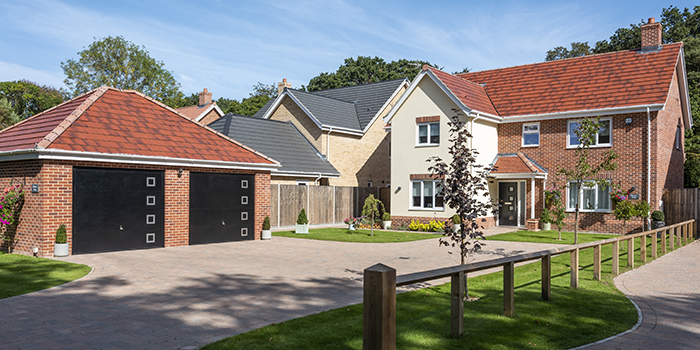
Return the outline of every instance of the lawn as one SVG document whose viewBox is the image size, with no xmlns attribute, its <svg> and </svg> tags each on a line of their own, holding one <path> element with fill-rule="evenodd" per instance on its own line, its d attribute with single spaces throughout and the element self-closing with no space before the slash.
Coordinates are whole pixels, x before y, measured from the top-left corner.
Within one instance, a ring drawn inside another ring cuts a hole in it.
<svg viewBox="0 0 700 350">
<path fill-rule="evenodd" d="M 415 232 L 391 231 L 375 229 L 373 237 L 370 235 L 372 231 L 363 229 L 359 230 L 351 230 L 344 228 L 323 228 L 321 229 L 313 229 L 309 230 L 309 234 L 297 234 L 292 231 L 287 231 L 273 232 L 273 236 L 287 237 L 319 240 L 345 242 L 368 243 L 391 243 L 415 241 L 419 240 L 439 238 L 440 234 L 421 233 Z"/>
<path fill-rule="evenodd" d="M 69 282 L 84 276 L 88 274 L 91 270 L 89 266 L 54 260 L 0 252 L 0 299 L 28 293 L 48 288 Z"/>
<path fill-rule="evenodd" d="M 558 230 L 540 231 L 535 231 L 519 230 L 486 237 L 486 240 L 525 242 L 564 244 L 574 244 L 574 232 L 561 231 L 562 240 L 558 240 Z M 583 243 L 613 238 L 618 235 L 582 233 L 579 232 L 578 243 Z"/>
<path fill-rule="evenodd" d="M 503 317 L 503 284 L 501 272 L 471 277 L 468 282 L 470 295 L 481 298 L 477 301 L 465 303 L 464 324 L 464 336 L 459 339 L 450 339 L 450 284 L 399 294 L 397 298 L 397 349 L 565 349 L 590 343 L 630 329 L 638 320 L 636 308 L 612 283 L 612 245 L 602 247 L 602 283 L 593 279 L 593 249 L 580 250 L 579 289 L 570 289 L 570 257 L 568 253 L 552 257 L 552 301 L 541 301 L 540 264 L 536 262 L 515 268 L 515 318 Z M 357 304 L 265 327 L 210 344 L 203 349 L 362 349 L 362 304 Z M 525 239 L 530 234 L 520 230 L 519 241 L 551 241 L 551 237 L 541 232 L 531 233 L 542 236 Z M 620 255 L 620 272 L 628 271 L 626 243 Z M 583 242 L 612 237 L 608 235 L 580 234 L 579 239 Z M 639 239 L 635 241 L 635 266 L 641 265 L 639 254 Z M 647 261 L 650 261 L 651 239 L 647 239 Z M 507 237 L 499 234 L 488 239 Z"/>
</svg>

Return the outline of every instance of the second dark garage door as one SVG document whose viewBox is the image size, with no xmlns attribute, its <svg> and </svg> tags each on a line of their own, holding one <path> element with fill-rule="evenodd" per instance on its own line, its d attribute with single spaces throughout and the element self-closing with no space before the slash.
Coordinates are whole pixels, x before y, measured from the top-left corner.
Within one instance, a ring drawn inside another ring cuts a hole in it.
<svg viewBox="0 0 700 350">
<path fill-rule="evenodd" d="M 254 240 L 255 198 L 255 192 L 254 175 L 210 173 L 203 173 L 191 172 L 190 177 L 190 211 L 189 238 L 190 244 L 200 244 L 247 240 Z"/>
</svg>

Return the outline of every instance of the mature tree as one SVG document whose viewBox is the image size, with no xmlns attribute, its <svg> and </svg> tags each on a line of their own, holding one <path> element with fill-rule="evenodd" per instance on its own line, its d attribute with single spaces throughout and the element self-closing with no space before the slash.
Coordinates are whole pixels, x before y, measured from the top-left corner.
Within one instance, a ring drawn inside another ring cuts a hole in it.
<svg viewBox="0 0 700 350">
<path fill-rule="evenodd" d="M 73 96 L 84 93 L 103 85 L 107 85 L 115 88 L 137 90 L 153 98 L 169 105 L 176 106 L 183 96 L 180 90 L 180 85 L 169 71 L 164 68 L 164 63 L 151 58 L 144 46 L 140 47 L 120 36 L 114 37 L 109 36 L 95 41 L 82 51 L 78 53 L 79 59 L 70 59 L 60 63 L 66 77 L 64 81 Z"/>
<path fill-rule="evenodd" d="M 592 165 L 589 155 L 590 146 L 596 143 L 596 135 L 601 131 L 603 126 L 600 122 L 599 117 L 594 118 L 585 118 L 579 122 L 574 132 L 579 143 L 575 151 L 576 157 L 576 164 L 571 168 L 566 168 L 559 166 L 557 173 L 564 176 L 568 182 L 567 188 L 574 189 L 577 193 L 575 200 L 575 211 L 574 244 L 578 244 L 578 235 L 580 202 L 582 195 L 583 187 L 591 187 L 596 184 L 600 186 L 610 186 L 606 179 L 599 179 L 597 175 L 602 171 L 611 171 L 617 169 L 617 164 L 615 161 L 618 157 L 614 150 L 608 150 L 603 153 L 601 161 L 596 165 Z"/>
<path fill-rule="evenodd" d="M 384 59 L 377 57 L 372 58 L 358 55 L 357 59 L 351 58 L 345 59 L 345 63 L 339 67 L 337 71 L 333 73 L 327 72 L 312 78 L 307 86 L 301 86 L 307 91 L 314 91 L 383 81 L 404 78 L 413 79 L 421 70 L 424 64 L 431 64 L 425 61 L 400 59 L 400 60 L 387 63 Z"/>
<path fill-rule="evenodd" d="M 20 80 L 18 81 L 12 81 L 0 82 L 0 98 L 5 98 L 10 105 L 15 114 L 21 118 L 26 118 L 62 103 L 66 98 L 64 92 L 51 86 L 45 85 L 38 85 L 37 83 L 26 80 Z"/>
<path fill-rule="evenodd" d="M 268 85 L 258 82 L 253 88 L 253 92 L 250 93 L 248 98 L 244 98 L 240 101 L 229 99 L 221 99 L 217 100 L 217 103 L 224 113 L 232 113 L 251 116 L 258 112 L 270 99 L 276 98 L 278 93 L 277 88 L 272 84 Z"/>
<path fill-rule="evenodd" d="M 444 179 L 438 193 L 442 195 L 444 203 L 454 210 L 461 220 L 461 230 L 455 231 L 451 225 L 445 225 L 445 232 L 440 241 L 440 245 L 460 248 L 460 264 L 466 264 L 470 254 L 481 249 L 484 243 L 476 238 L 483 238 L 484 217 L 498 210 L 491 201 L 488 191 L 488 169 L 476 163 L 477 151 L 469 147 L 472 136 L 465 126 L 465 122 L 459 119 L 464 114 L 455 110 L 456 115 L 452 117 L 448 124 L 450 133 L 448 152 L 452 158 L 450 164 L 446 163 L 438 156 L 433 156 L 427 159 L 431 164 L 428 170 L 434 179 Z M 468 293 L 465 273 L 465 291 L 464 296 L 468 299 Z"/>
<path fill-rule="evenodd" d="M 587 42 L 572 42 L 570 50 L 564 47 L 560 46 L 554 48 L 554 49 L 547 51 L 546 60 L 547 61 L 557 60 L 560 59 L 578 57 L 592 54 L 593 53 Z"/>
<path fill-rule="evenodd" d="M 20 121 L 20 117 L 15 113 L 11 105 L 6 98 L 2 97 L 0 99 L 0 129 L 3 129 L 12 125 Z"/>
</svg>

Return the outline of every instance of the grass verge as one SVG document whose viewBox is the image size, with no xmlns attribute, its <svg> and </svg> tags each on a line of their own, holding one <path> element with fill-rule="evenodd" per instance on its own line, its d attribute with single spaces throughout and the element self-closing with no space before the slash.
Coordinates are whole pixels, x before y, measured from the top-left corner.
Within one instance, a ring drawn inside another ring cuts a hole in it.
<svg viewBox="0 0 700 350">
<path fill-rule="evenodd" d="M 558 230 L 540 231 L 535 231 L 519 230 L 517 231 L 509 232 L 486 237 L 486 240 L 488 240 L 522 242 L 545 243 L 556 244 L 574 244 L 574 232 L 561 231 L 562 240 L 558 240 Z M 579 233 L 578 243 L 584 243 L 612 238 L 616 237 L 616 235 L 604 234 Z"/>
<path fill-rule="evenodd" d="M 323 228 L 321 229 L 313 229 L 309 230 L 309 234 L 297 234 L 292 231 L 285 231 L 273 232 L 273 236 L 309 239 L 343 242 L 372 243 L 390 243 L 414 241 L 428 239 L 439 238 L 441 234 L 434 234 L 413 232 L 393 231 L 381 230 L 375 229 L 372 237 L 371 231 L 363 229 L 359 230 L 351 230 L 343 228 Z"/>
<path fill-rule="evenodd" d="M 89 266 L 54 260 L 0 252 L 0 299 L 28 293 L 49 288 L 55 286 L 69 282 L 87 275 L 92 270 Z"/>
<path fill-rule="evenodd" d="M 470 296 L 481 297 L 478 301 L 465 303 L 464 336 L 459 339 L 450 339 L 450 284 L 399 294 L 397 298 L 397 349 L 565 349 L 590 343 L 630 329 L 637 322 L 637 312 L 633 304 L 612 284 L 612 245 L 602 247 L 602 283 L 593 279 L 593 249 L 580 250 L 579 289 L 570 289 L 570 255 L 564 254 L 552 258 L 552 302 L 541 301 L 540 263 L 534 263 L 517 267 L 515 273 L 515 318 L 503 317 L 502 272 L 470 277 L 468 282 Z M 268 326 L 209 344 L 204 349 L 356 349 L 362 349 L 362 304 L 357 304 Z M 628 271 L 626 243 L 620 255 L 621 273 Z M 635 267 L 642 264 L 639 254 L 639 239 L 635 239 Z M 582 242 L 598 240 L 597 235 L 581 234 L 579 238 Z M 647 261 L 651 260 L 651 239 L 647 239 Z M 534 237 L 531 242 L 550 237 Z"/>
</svg>

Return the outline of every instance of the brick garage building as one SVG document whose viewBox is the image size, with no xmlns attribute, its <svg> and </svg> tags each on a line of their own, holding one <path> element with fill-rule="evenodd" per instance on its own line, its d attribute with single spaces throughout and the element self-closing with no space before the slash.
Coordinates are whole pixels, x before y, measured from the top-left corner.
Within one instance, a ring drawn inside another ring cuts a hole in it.
<svg viewBox="0 0 700 350">
<path fill-rule="evenodd" d="M 56 229 L 61 224 L 66 224 L 71 252 L 78 253 L 175 246 L 259 238 L 263 219 L 270 213 L 270 171 L 278 167 L 279 163 L 221 134 L 200 125 L 162 104 L 138 92 L 101 87 L 30 118 L 0 132 L 0 185 L 23 184 L 25 199 L 16 230 L 12 230 L 13 241 L 3 242 L 3 248 L 30 255 L 36 247 L 39 256 L 53 256 Z"/>
</svg>

